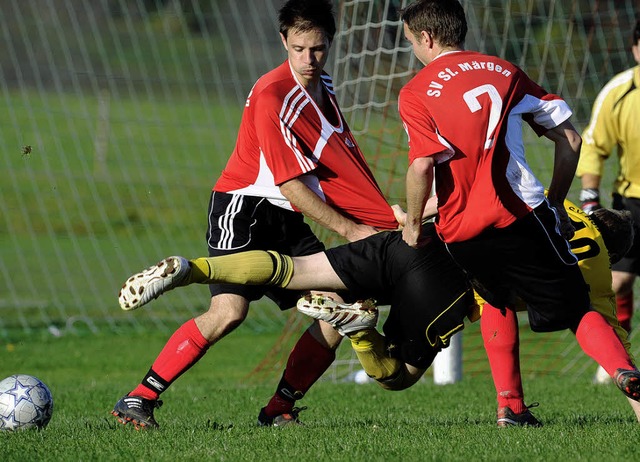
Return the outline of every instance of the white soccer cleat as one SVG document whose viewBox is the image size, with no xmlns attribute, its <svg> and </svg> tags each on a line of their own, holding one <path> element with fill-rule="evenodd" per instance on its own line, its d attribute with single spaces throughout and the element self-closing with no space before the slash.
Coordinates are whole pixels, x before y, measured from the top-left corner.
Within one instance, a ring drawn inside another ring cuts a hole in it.
<svg viewBox="0 0 640 462">
<path fill-rule="evenodd" d="M 308 294 L 298 300 L 297 305 L 298 311 L 315 319 L 322 320 L 333 326 L 342 335 L 366 329 L 375 328 L 376 326 L 379 313 L 374 301 L 370 299 L 350 304 L 342 304 L 337 302 L 332 298 L 325 294 Z"/>
<path fill-rule="evenodd" d="M 189 261 L 183 257 L 177 256 L 172 256 L 162 260 L 155 265 L 148 268 L 134 275 L 127 279 L 119 293 L 119 304 L 123 310 L 134 310 L 142 306 L 155 299 L 164 293 L 179 286 L 190 271 Z"/>
</svg>

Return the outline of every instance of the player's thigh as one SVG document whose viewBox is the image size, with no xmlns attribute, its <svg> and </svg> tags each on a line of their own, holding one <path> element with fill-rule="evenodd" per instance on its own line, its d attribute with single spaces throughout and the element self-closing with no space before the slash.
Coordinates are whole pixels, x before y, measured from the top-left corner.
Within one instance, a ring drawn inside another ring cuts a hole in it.
<svg viewBox="0 0 640 462">
<path fill-rule="evenodd" d="M 293 276 L 287 288 L 293 290 L 309 290 L 313 289 L 334 290 L 344 290 L 347 288 L 333 268 L 324 252 L 313 254 L 314 255 L 294 257 L 294 269 Z"/>
<path fill-rule="evenodd" d="M 333 271 L 355 299 L 375 298 L 381 304 L 387 304 L 393 289 L 393 278 L 389 273 L 389 263 L 388 255 L 394 253 L 393 238 L 400 233 L 386 232 L 381 232 L 361 240 L 331 248 L 326 250 L 325 255 Z"/>
</svg>

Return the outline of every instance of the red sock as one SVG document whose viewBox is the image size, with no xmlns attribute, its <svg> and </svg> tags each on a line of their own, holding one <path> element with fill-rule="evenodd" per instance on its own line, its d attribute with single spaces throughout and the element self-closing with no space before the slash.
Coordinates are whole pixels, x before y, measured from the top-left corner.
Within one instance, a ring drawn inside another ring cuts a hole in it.
<svg viewBox="0 0 640 462">
<path fill-rule="evenodd" d="M 507 309 L 504 316 L 500 310 L 487 303 L 484 305 L 481 320 L 481 331 L 485 348 L 490 365 L 492 376 L 497 394 L 498 407 L 508 406 L 514 413 L 519 414 L 526 410 L 523 399 L 523 390 L 520 371 L 519 352 L 519 334 L 516 313 Z"/>
<path fill-rule="evenodd" d="M 290 353 L 285 370 L 276 392 L 265 408 L 266 415 L 271 417 L 291 411 L 297 399 L 301 399 L 310 388 L 322 375 L 335 359 L 335 351 L 324 347 L 306 330 Z"/>
<path fill-rule="evenodd" d="M 634 307 L 634 295 L 632 291 L 626 295 L 620 296 L 616 295 L 616 307 L 617 317 L 620 324 L 627 332 L 631 332 L 631 320 L 633 315 Z"/>
<path fill-rule="evenodd" d="M 209 347 L 209 343 L 202 335 L 193 318 L 178 328 L 169 339 L 153 364 L 151 369 L 143 381 L 129 394 L 153 400 L 158 399 L 159 394 L 164 390 L 203 356 Z"/>
<path fill-rule="evenodd" d="M 575 332 L 577 340 L 583 351 L 605 369 L 610 376 L 613 376 L 617 369 L 635 369 L 634 365 L 623 345 L 613 328 L 605 319 L 602 315 L 594 311 L 589 311 L 582 318 Z"/>
</svg>

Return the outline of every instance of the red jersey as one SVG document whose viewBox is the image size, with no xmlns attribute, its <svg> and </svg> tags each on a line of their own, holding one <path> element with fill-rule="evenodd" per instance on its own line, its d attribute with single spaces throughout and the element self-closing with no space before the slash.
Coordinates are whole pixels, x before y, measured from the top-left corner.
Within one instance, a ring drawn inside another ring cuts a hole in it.
<svg viewBox="0 0 640 462">
<path fill-rule="evenodd" d="M 518 67 L 502 59 L 471 51 L 458 51 L 443 54 L 424 67 L 399 93 L 399 111 L 409 138 L 409 163 L 420 157 L 434 156 L 438 210 L 437 229 L 443 240 L 449 242 L 468 240 L 488 228 L 503 228 L 522 217 L 545 200 L 543 185 L 537 180 L 526 161 L 522 136 L 522 120 L 527 121 L 539 136 L 571 117 L 569 106 L 558 96 L 548 93 L 533 81 Z"/>
<path fill-rule="evenodd" d="M 330 76 L 323 72 L 322 81 L 334 112 L 333 117 L 337 124 L 332 124 L 293 75 L 289 62 L 285 63 L 261 77 L 256 83 L 247 98 L 235 148 L 224 170 L 214 187 L 214 191 L 264 197 L 274 204 L 292 210 L 296 209 L 280 192 L 279 185 L 293 178 L 299 178 L 324 201 L 345 216 L 356 222 L 382 229 L 396 229 L 397 225 L 393 212 L 383 195 L 338 106 Z"/>
</svg>

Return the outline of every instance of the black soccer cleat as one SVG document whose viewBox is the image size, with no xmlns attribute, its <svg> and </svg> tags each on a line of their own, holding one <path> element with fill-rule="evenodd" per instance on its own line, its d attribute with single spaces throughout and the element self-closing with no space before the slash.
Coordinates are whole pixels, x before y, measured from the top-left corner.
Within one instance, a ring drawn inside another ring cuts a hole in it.
<svg viewBox="0 0 640 462">
<path fill-rule="evenodd" d="M 159 426 L 154 417 L 154 409 L 158 408 L 162 405 L 162 401 L 158 400 L 150 400 L 137 396 L 124 395 L 116 404 L 111 414 L 116 416 L 118 421 L 123 424 L 132 423 L 137 430 L 148 428 L 158 428 Z"/>
<path fill-rule="evenodd" d="M 283 427 L 288 425 L 299 426 L 304 425 L 298 418 L 300 412 L 306 410 L 308 407 L 294 407 L 289 413 L 285 413 L 272 417 L 267 416 L 265 412 L 265 408 L 262 408 L 259 414 L 257 424 L 258 426 L 271 427 Z"/>
<path fill-rule="evenodd" d="M 634 370 L 617 369 L 614 375 L 614 381 L 620 390 L 629 398 L 636 401 L 640 401 L 640 371 Z"/>
<path fill-rule="evenodd" d="M 537 420 L 529 410 L 529 408 L 538 406 L 538 403 L 531 403 L 525 411 L 519 414 L 514 413 L 508 406 L 499 408 L 497 412 L 497 426 L 500 427 L 524 426 L 537 427 L 541 427 L 544 425 L 539 421 Z"/>
</svg>

